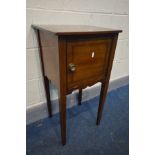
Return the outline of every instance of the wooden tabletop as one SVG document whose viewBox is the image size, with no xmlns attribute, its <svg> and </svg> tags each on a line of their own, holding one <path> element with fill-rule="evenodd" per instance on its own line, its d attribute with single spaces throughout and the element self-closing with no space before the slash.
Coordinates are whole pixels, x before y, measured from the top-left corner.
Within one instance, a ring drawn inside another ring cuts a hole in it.
<svg viewBox="0 0 155 155">
<path fill-rule="evenodd" d="M 105 28 L 101 27 L 92 26 L 84 25 L 32 25 L 32 27 L 36 29 L 49 31 L 57 35 L 69 35 L 78 34 L 76 35 L 81 34 L 91 34 L 106 33 L 117 33 L 122 32 L 122 30 L 114 29 Z"/>
</svg>

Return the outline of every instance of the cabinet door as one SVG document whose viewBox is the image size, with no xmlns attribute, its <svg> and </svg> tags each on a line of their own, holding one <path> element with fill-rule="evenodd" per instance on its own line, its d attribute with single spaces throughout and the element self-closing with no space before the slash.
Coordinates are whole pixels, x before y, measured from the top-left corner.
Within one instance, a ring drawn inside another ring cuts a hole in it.
<svg viewBox="0 0 155 155">
<path fill-rule="evenodd" d="M 69 41 L 67 44 L 67 77 L 68 89 L 75 89 L 79 87 L 81 85 L 89 85 L 89 83 L 95 82 L 101 80 L 105 78 L 108 65 L 108 59 L 110 55 L 110 49 L 112 41 L 111 39 L 101 39 L 99 40 L 94 40 L 74 41 Z"/>
</svg>

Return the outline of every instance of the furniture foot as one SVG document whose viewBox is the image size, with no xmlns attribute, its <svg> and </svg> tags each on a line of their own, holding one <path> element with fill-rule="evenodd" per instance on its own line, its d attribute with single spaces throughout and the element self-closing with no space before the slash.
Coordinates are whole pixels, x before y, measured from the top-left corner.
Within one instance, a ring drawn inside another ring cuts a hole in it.
<svg viewBox="0 0 155 155">
<path fill-rule="evenodd" d="M 50 94 L 49 81 L 47 77 L 45 75 L 44 77 L 45 90 L 46 96 L 47 104 L 49 117 L 52 117 L 52 107 L 51 103 Z"/>
<path fill-rule="evenodd" d="M 66 96 L 60 96 L 59 105 L 60 115 L 60 119 L 61 133 L 62 145 L 65 145 L 66 143 Z"/>
<path fill-rule="evenodd" d="M 96 125 L 99 125 L 101 120 L 103 110 L 106 97 L 108 86 L 108 82 L 106 83 L 103 84 L 103 82 L 101 86 L 100 98 L 98 110 L 97 118 Z"/>
<path fill-rule="evenodd" d="M 78 105 L 81 105 L 82 97 L 82 89 L 79 89 L 78 100 Z"/>
</svg>

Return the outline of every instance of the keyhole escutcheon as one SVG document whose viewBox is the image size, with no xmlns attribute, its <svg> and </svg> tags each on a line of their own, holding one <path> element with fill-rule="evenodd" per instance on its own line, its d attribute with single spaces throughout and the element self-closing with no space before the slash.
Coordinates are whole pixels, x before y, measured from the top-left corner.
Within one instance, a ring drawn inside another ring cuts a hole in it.
<svg viewBox="0 0 155 155">
<path fill-rule="evenodd" d="M 95 54 L 94 50 L 91 55 L 92 58 L 94 58 Z"/>
</svg>

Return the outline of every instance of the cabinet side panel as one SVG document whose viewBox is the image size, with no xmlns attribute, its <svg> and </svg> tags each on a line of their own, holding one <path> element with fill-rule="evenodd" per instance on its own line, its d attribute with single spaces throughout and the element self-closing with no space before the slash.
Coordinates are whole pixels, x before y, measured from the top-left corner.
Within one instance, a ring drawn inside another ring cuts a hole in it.
<svg viewBox="0 0 155 155">
<path fill-rule="evenodd" d="M 59 87 L 59 60 L 58 43 L 58 37 L 52 33 L 45 31 L 40 31 L 41 46 L 42 50 L 43 60 L 45 76 L 47 76 L 49 80 L 51 80 L 54 85 L 58 87 Z"/>
</svg>

